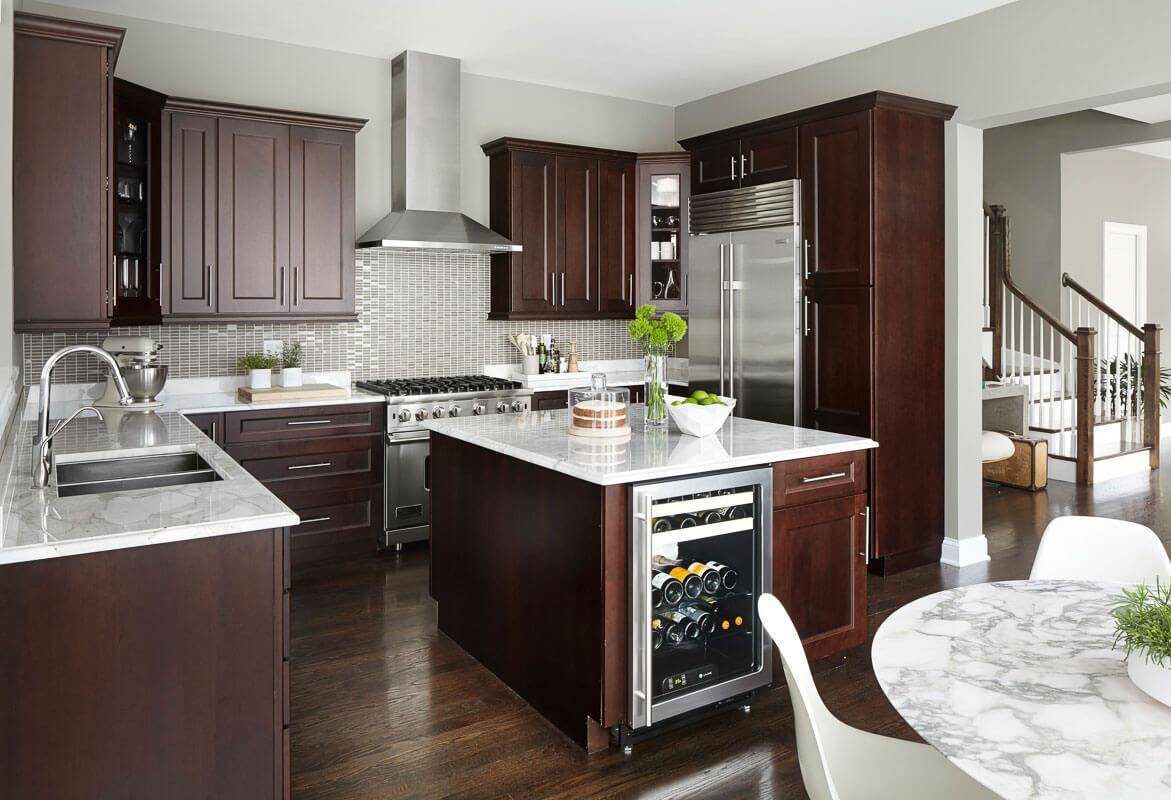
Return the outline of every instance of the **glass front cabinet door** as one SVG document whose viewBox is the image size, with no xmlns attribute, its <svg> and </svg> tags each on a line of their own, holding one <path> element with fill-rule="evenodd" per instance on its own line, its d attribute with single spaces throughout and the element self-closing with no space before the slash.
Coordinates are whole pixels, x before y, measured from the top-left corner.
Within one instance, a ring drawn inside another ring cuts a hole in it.
<svg viewBox="0 0 1171 800">
<path fill-rule="evenodd" d="M 638 282 L 637 303 L 653 303 L 659 311 L 687 312 L 687 261 L 688 239 L 687 209 L 690 187 L 690 161 L 687 152 L 639 155 L 637 170 L 638 242 Z"/>
</svg>

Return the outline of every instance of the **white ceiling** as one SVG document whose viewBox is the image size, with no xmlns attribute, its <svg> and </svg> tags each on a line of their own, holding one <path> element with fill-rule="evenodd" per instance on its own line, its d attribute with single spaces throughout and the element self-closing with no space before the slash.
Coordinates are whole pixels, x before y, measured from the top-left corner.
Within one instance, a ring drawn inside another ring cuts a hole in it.
<svg viewBox="0 0 1171 800">
<path fill-rule="evenodd" d="M 1119 148 L 1165 159 L 1171 159 L 1171 141 L 1159 141 L 1154 142 L 1131 145 Z"/>
<path fill-rule="evenodd" d="M 572 3 L 556 0 L 203 0 L 54 0 L 59 4 L 272 40 L 388 58 L 407 48 L 461 58 L 466 72 L 521 80 L 673 105 L 789 71 L 1003 5 L 1011 0 L 738 0 L 734 4 L 715 0 L 596 0 Z"/>
<path fill-rule="evenodd" d="M 1097 110 L 1115 115 L 1153 124 L 1171 120 L 1171 94 L 1165 94 L 1156 96 L 1099 107 Z"/>
</svg>

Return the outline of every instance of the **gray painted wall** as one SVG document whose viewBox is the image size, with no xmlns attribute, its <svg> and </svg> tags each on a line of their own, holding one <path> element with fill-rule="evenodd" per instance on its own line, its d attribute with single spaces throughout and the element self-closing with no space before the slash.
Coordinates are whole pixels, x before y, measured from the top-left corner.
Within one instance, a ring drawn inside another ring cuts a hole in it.
<svg viewBox="0 0 1171 800">
<path fill-rule="evenodd" d="M 1059 307 L 1062 264 L 1061 221 L 1062 154 L 1133 143 L 1171 138 L 1171 122 L 1152 125 L 1091 110 L 986 130 L 984 134 L 984 189 L 986 202 L 1004 205 L 1009 215 L 1013 276 L 1022 290 L 1055 313 Z"/>
<path fill-rule="evenodd" d="M 1147 322 L 1154 322 L 1171 329 L 1171 160 L 1125 150 L 1103 150 L 1062 156 L 1061 163 L 1060 222 L 1061 259 L 1064 270 L 1100 297 L 1103 291 L 1102 259 L 1103 223 L 1107 221 L 1147 226 L 1148 250 Z"/>
<path fill-rule="evenodd" d="M 9 0 L 0 0 L 0 76 L 6 76 L 0 82 L 0 367 L 18 363 L 12 327 L 13 319 L 12 256 L 12 111 L 13 27 L 12 23 L 13 5 Z"/>
<path fill-rule="evenodd" d="M 26 0 L 25 11 L 106 23 L 128 30 L 115 73 L 120 77 L 149 86 L 170 95 L 359 117 L 370 121 L 357 138 L 356 222 L 359 234 L 390 210 L 390 60 L 385 60 L 83 10 Z M 488 161 L 479 148 L 482 143 L 504 135 L 555 140 L 575 144 L 641 151 L 674 150 L 674 111 L 671 107 L 464 73 L 461 85 L 462 211 L 487 224 L 488 212 Z"/>
</svg>

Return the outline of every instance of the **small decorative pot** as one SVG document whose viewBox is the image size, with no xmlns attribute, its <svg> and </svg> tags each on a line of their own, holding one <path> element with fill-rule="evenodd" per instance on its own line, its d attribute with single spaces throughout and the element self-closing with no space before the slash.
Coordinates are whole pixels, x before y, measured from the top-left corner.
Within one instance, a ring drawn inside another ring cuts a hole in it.
<svg viewBox="0 0 1171 800">
<path fill-rule="evenodd" d="M 1171 661 L 1166 661 L 1163 666 L 1148 659 L 1146 650 L 1132 652 L 1127 658 L 1127 669 L 1129 677 L 1138 688 L 1156 700 L 1171 707 Z"/>
<path fill-rule="evenodd" d="M 281 369 L 281 382 L 282 386 L 291 388 L 302 386 L 303 380 L 301 367 L 289 367 Z"/>
<path fill-rule="evenodd" d="M 264 389 L 271 388 L 272 373 L 271 369 L 252 369 L 250 372 L 250 385 L 252 389 Z"/>
</svg>

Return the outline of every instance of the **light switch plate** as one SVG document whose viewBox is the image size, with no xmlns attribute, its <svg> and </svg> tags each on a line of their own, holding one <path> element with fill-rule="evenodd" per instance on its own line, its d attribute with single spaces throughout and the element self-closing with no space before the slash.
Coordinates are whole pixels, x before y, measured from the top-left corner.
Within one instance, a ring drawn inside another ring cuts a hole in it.
<svg viewBox="0 0 1171 800">
<path fill-rule="evenodd" d="M 263 354 L 279 357 L 282 353 L 283 345 L 282 341 L 278 340 L 263 340 Z"/>
</svg>

